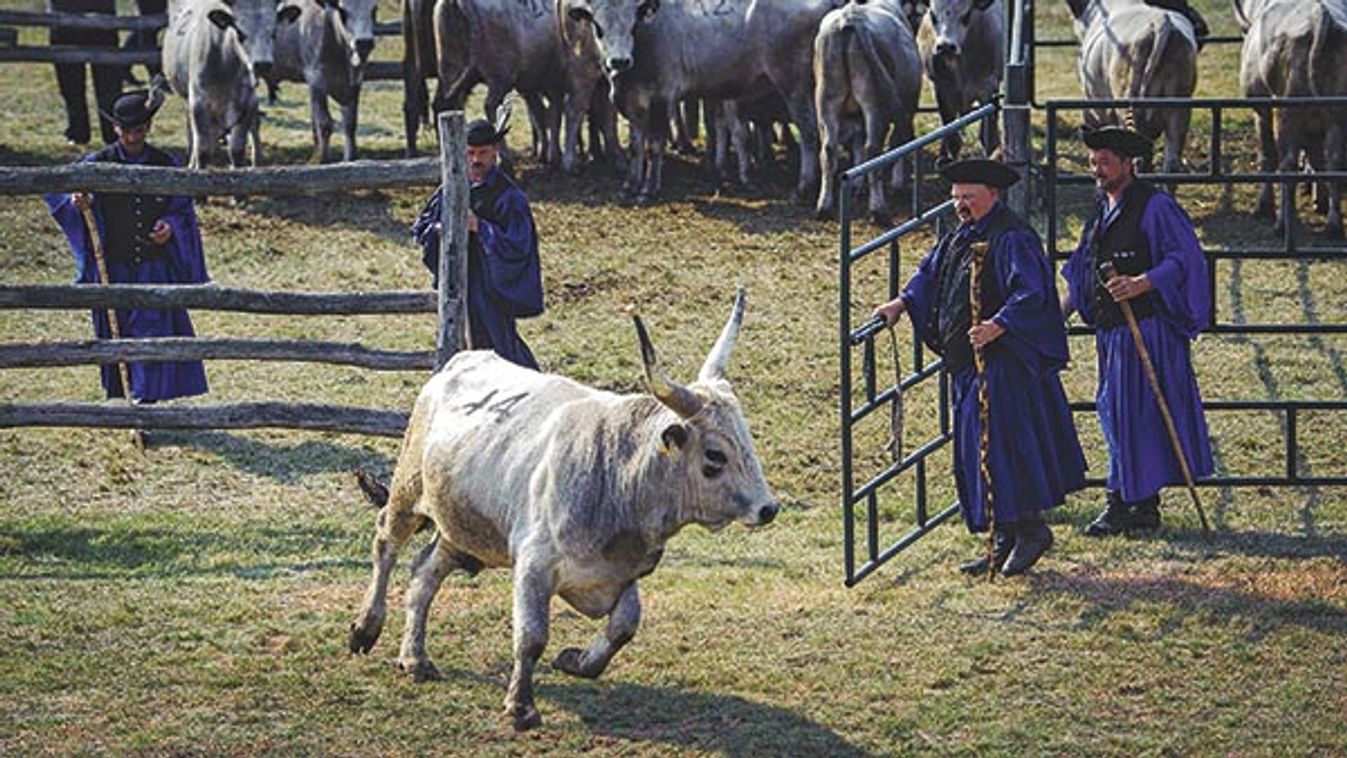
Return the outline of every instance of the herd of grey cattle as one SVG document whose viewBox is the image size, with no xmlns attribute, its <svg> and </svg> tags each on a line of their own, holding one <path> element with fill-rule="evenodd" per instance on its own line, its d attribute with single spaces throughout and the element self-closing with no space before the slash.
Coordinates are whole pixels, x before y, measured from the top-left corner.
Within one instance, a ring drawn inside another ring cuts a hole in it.
<svg viewBox="0 0 1347 758">
<path fill-rule="evenodd" d="M 835 174 L 844 148 L 857 163 L 911 137 L 923 70 L 932 82 L 940 115 L 947 122 L 998 91 L 1005 53 L 1004 0 L 436 0 L 402 0 L 407 154 L 431 111 L 460 107 L 473 87 L 484 82 L 489 116 L 513 89 L 528 104 L 536 155 L 547 164 L 575 170 L 581 125 L 589 118 L 589 150 L 626 169 L 625 189 L 646 201 L 660 192 L 662 158 L 670 138 L 684 147 L 701 103 L 716 169 L 727 178 L 731 149 L 743 184 L 774 123 L 790 124 L 800 144 L 795 199 L 804 199 L 818 187 L 817 211 L 827 216 L 836 202 Z M 302 81 L 310 88 L 315 160 L 325 159 L 333 126 L 327 97 L 341 104 L 345 159 L 353 158 L 360 86 L 374 41 L 374 0 L 171 0 L 162 58 L 172 89 L 189 100 L 191 165 L 200 167 L 227 133 L 232 164 L 242 163 L 249 134 L 260 153 L 257 82 Z M 1140 0 L 1067 0 L 1080 44 L 1079 73 L 1085 95 L 1092 99 L 1191 97 L 1197 80 L 1199 40 L 1189 16 Z M 1241 76 L 1245 96 L 1347 96 L 1347 0 L 1235 0 L 1235 15 L 1245 35 Z M 1303 160 L 1316 169 L 1343 170 L 1345 111 L 1323 108 L 1276 120 L 1259 111 L 1260 169 L 1293 170 Z M 1189 120 L 1187 109 L 1153 109 L 1127 114 L 1100 108 L 1086 114 L 1087 126 L 1131 120 L 1147 136 L 1164 136 L 1163 171 L 1178 172 Z M 899 170 L 870 187 L 870 211 L 882 217 L 885 183 L 899 189 L 907 177 Z M 1339 189 L 1332 182 L 1328 233 L 1342 235 Z M 630 123 L 630 149 L 622 150 L 617 137 L 617 113 Z M 985 152 L 1000 142 L 994 121 L 980 135 Z M 957 155 L 963 146 L 956 134 L 942 143 L 942 156 Z M 1258 210 L 1272 213 L 1271 191 L 1265 189 Z M 438 80 L 433 99 L 424 84 L 432 73 Z"/>
</svg>

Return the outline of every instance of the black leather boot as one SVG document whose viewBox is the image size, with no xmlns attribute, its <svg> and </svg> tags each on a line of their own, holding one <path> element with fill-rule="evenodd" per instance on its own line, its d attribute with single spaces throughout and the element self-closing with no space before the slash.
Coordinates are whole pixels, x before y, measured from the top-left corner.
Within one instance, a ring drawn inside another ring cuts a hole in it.
<svg viewBox="0 0 1347 758">
<path fill-rule="evenodd" d="M 1086 536 L 1097 537 L 1111 536 L 1124 533 L 1131 525 L 1131 516 L 1127 505 L 1122 502 L 1120 493 L 1115 491 L 1106 491 L 1106 508 L 1098 517 L 1084 528 L 1083 532 Z"/>
<path fill-rule="evenodd" d="M 1015 532 L 1013 524 L 1005 526 L 998 524 L 994 530 L 993 543 L 993 559 L 998 567 L 1003 566 L 1015 543 Z M 986 574 L 988 570 L 988 558 L 985 551 L 977 558 L 960 564 L 959 571 L 969 576 L 981 576 Z"/>
<path fill-rule="evenodd" d="M 1158 509 L 1159 501 L 1159 495 L 1157 494 L 1149 498 L 1128 503 L 1130 513 L 1129 526 L 1130 530 L 1149 533 L 1158 530 L 1161 525 L 1161 517 Z"/>
<path fill-rule="evenodd" d="M 1016 531 L 1015 543 L 1000 572 L 1005 577 L 1015 576 L 1023 573 L 1033 566 L 1054 543 L 1054 536 L 1047 524 L 1041 520 L 1020 522 Z"/>
</svg>

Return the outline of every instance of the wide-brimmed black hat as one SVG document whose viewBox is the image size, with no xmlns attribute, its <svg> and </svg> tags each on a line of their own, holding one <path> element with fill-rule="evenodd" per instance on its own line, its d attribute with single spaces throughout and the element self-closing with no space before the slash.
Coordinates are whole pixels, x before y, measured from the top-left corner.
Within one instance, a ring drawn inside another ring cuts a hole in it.
<svg viewBox="0 0 1347 758">
<path fill-rule="evenodd" d="M 470 146 L 481 146 L 497 144 L 503 139 L 510 128 L 507 126 L 497 131 L 493 124 L 482 118 L 478 118 L 469 123 L 466 128 L 466 143 Z"/>
<path fill-rule="evenodd" d="M 1120 126 L 1111 125 L 1092 129 L 1082 127 L 1079 135 L 1089 149 L 1108 149 L 1124 157 L 1140 157 L 1149 156 L 1152 151 L 1152 141 L 1133 130 Z"/>
<path fill-rule="evenodd" d="M 121 95 L 115 101 L 111 113 L 102 112 L 108 119 L 122 128 L 132 128 L 149 122 L 162 104 L 162 99 L 152 104 L 148 91 L 133 91 Z"/>
<path fill-rule="evenodd" d="M 999 161 L 983 158 L 961 160 L 949 163 L 939 168 L 940 175 L 952 183 L 971 183 L 982 184 L 999 189 L 1007 188 L 1020 180 L 1019 174 L 1013 169 Z"/>
</svg>

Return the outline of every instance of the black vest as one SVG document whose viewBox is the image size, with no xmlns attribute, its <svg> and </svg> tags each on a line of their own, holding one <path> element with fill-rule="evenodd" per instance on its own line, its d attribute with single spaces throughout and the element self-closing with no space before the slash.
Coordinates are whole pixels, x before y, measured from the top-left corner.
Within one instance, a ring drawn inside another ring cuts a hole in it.
<svg viewBox="0 0 1347 758">
<path fill-rule="evenodd" d="M 943 357 L 948 371 L 955 372 L 973 364 L 973 350 L 967 334 L 972 324 L 969 283 L 972 258 L 972 243 L 983 240 L 989 243 L 990 251 L 994 251 L 1001 235 L 1010 230 L 1027 227 L 1024 221 L 1003 205 L 989 218 L 981 236 L 970 234 L 963 235 L 949 234 L 938 243 L 937 291 L 934 306 L 924 330 L 927 346 Z M 990 252 L 983 265 L 980 287 L 981 299 L 980 322 L 994 315 L 1004 304 L 1003 296 L 992 292 L 993 266 Z"/>
<path fill-rule="evenodd" d="M 1146 273 L 1154 264 L 1147 239 L 1141 228 L 1141 218 L 1156 189 L 1150 183 L 1138 180 L 1124 194 L 1118 217 L 1106 229 L 1099 230 L 1101 217 L 1097 215 L 1086 230 L 1089 240 L 1087 265 L 1093 273 L 1094 322 L 1096 327 L 1111 328 L 1126 322 L 1119 304 L 1108 294 L 1102 272 L 1104 264 L 1112 262 L 1118 274 L 1134 276 Z M 1154 315 L 1156 293 L 1149 292 L 1129 301 L 1137 320 Z"/>
<path fill-rule="evenodd" d="M 149 236 L 156 221 L 166 214 L 170 197 L 166 195 L 100 193 L 98 200 L 103 216 L 103 243 L 108 261 L 139 263 L 164 255 L 164 247 L 150 241 Z M 174 166 L 170 155 L 146 144 L 146 159 L 142 165 L 161 166 Z M 93 162 L 119 162 L 115 144 L 106 147 L 94 155 Z"/>
</svg>

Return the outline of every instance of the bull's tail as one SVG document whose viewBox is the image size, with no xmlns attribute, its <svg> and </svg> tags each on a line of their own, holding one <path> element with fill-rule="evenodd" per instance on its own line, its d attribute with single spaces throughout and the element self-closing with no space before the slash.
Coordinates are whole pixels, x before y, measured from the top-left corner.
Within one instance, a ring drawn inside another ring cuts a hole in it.
<svg viewBox="0 0 1347 758">
<path fill-rule="evenodd" d="M 381 509 L 387 504 L 389 496 L 389 489 L 371 472 L 362 468 L 357 468 L 353 472 L 358 485 L 362 493 L 375 509 Z"/>
<path fill-rule="evenodd" d="M 876 92 L 882 99 L 882 106 L 887 114 L 891 116 L 901 109 L 898 100 L 899 88 L 892 75 L 891 69 L 878 49 L 871 31 L 864 23 L 857 22 L 849 25 L 854 31 L 853 38 L 860 48 L 878 86 Z"/>
<path fill-rule="evenodd" d="M 1162 14 L 1149 55 L 1141 66 L 1133 68 L 1128 94 L 1129 99 L 1144 98 L 1159 94 L 1153 92 L 1152 84 L 1161 80 L 1160 70 L 1164 63 L 1165 53 L 1170 43 L 1171 37 L 1177 32 L 1167 14 Z M 1152 115 L 1149 109 L 1139 109 L 1129 106 L 1130 125 L 1143 134 L 1154 135 L 1158 130 L 1152 122 Z"/>
<path fill-rule="evenodd" d="M 1347 36 L 1347 27 L 1339 26 L 1322 1 L 1315 4 L 1314 11 L 1319 17 L 1314 25 L 1314 35 L 1311 45 L 1309 60 L 1311 93 L 1315 96 L 1335 96 L 1344 94 L 1341 88 L 1344 78 L 1341 72 L 1334 67 L 1321 63 L 1333 60 L 1330 56 L 1330 50 L 1334 47 L 1342 44 Z"/>
</svg>

